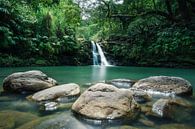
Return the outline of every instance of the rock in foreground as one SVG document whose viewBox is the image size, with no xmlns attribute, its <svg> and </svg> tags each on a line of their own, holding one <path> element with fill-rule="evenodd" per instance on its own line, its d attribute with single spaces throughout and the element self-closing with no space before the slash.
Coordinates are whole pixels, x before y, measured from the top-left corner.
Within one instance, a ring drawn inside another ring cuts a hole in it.
<svg viewBox="0 0 195 129">
<path fill-rule="evenodd" d="M 34 92 L 38 91 L 55 86 L 57 83 L 54 79 L 50 78 L 45 74 L 40 71 L 36 70 L 32 70 L 34 71 L 20 72 L 14 73 L 5 78 L 3 82 L 3 87 L 5 91 L 18 92 Z"/>
<path fill-rule="evenodd" d="M 77 100 L 73 105 L 72 107 L 72 111 L 88 118 L 95 119 L 109 119 L 124 118 L 135 119 L 135 118 L 139 112 L 139 108 L 134 100 L 130 91 L 125 89 L 119 89 L 114 86 L 102 83 L 98 83 L 98 84 L 92 86 L 85 91 Z"/>
<path fill-rule="evenodd" d="M 172 94 L 183 96 L 186 95 L 184 96 L 188 95 L 188 96 L 192 95 L 192 85 L 186 80 L 182 78 L 178 77 L 160 76 L 154 76 L 152 77 L 151 77 L 139 80 L 138 82 L 133 85 L 133 88 L 141 89 L 147 92 L 148 93 L 154 94 L 155 93 L 163 94 L 167 95 Z"/>
<path fill-rule="evenodd" d="M 79 85 L 78 85 L 74 83 L 69 83 L 71 84 L 65 84 L 49 88 L 38 92 L 33 95 L 32 98 L 33 100 L 38 101 L 52 100 L 56 99 L 60 97 L 67 97 L 76 96 L 80 94 L 80 89 Z"/>
</svg>

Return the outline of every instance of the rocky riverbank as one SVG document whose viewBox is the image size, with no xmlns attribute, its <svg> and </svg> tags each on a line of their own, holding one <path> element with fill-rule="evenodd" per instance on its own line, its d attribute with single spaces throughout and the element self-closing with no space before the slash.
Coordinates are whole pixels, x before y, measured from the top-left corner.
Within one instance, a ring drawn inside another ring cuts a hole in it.
<svg viewBox="0 0 195 129">
<path fill-rule="evenodd" d="M 51 111 L 49 112 L 56 111 L 71 110 L 72 114 L 59 113 L 48 116 L 41 117 L 36 115 L 31 114 L 28 120 L 21 122 L 17 119 L 12 119 L 17 116 L 13 114 L 21 114 L 20 119 L 24 119 L 26 114 L 18 112 L 4 111 L 0 112 L 0 120 L 3 120 L 4 116 L 9 115 L 10 119 L 0 123 L 0 127 L 3 129 L 9 129 L 13 128 L 26 129 L 31 128 L 40 129 L 46 129 L 50 128 L 55 129 L 63 128 L 67 127 L 72 129 L 75 128 L 88 129 L 93 128 L 92 124 L 101 125 L 106 122 L 109 123 L 124 122 L 124 124 L 135 122 L 140 123 L 142 126 L 156 128 L 160 127 L 155 123 L 154 119 L 160 120 L 165 119 L 180 123 L 191 120 L 191 114 L 193 105 L 186 99 L 192 97 L 192 85 L 186 80 L 180 77 L 160 76 L 155 76 L 142 79 L 137 81 L 126 79 L 118 79 L 108 80 L 102 83 L 93 84 L 83 92 L 78 84 L 72 83 L 59 85 L 56 80 L 52 79 L 42 72 L 37 70 L 23 72 L 13 73 L 4 79 L 3 84 L 4 93 L 15 94 L 25 94 L 24 97 L 31 103 L 38 106 L 38 110 Z M 160 128 L 171 127 L 176 127 L 180 128 L 188 126 L 183 124 L 174 124 L 161 125 Z M 120 128 L 138 128 L 140 127 L 126 126 Z M 89 123 L 89 126 L 84 125 L 82 121 Z M 11 121 L 13 125 L 6 124 Z M 187 128 L 194 128 L 189 126 Z"/>
</svg>

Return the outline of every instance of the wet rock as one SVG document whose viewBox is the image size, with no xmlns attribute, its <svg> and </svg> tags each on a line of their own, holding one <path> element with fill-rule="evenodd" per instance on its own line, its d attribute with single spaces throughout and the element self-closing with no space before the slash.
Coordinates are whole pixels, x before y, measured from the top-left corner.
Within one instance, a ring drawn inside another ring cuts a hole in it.
<svg viewBox="0 0 195 129">
<path fill-rule="evenodd" d="M 41 110 L 48 111 L 53 111 L 57 109 L 58 105 L 58 103 L 54 102 L 45 102 L 47 103 L 42 103 L 41 106 Z"/>
<path fill-rule="evenodd" d="M 143 92 L 145 91 L 139 89 L 135 89 L 131 88 L 130 91 L 132 92 L 134 100 L 139 103 L 143 103 L 148 102 L 152 100 L 152 96 L 150 96 L 147 92 Z"/>
<path fill-rule="evenodd" d="M 192 94 L 192 85 L 186 80 L 182 78 L 178 77 L 160 76 L 155 76 L 151 77 L 139 80 L 138 82 L 133 85 L 133 88 L 141 89 L 145 91 L 150 94 L 159 94 L 163 96 L 172 96 L 176 95 L 185 96 L 183 95 L 191 96 Z"/>
<path fill-rule="evenodd" d="M 39 103 L 39 109 L 42 111 L 56 111 L 56 110 L 60 111 L 64 110 L 62 111 L 71 109 L 72 103 L 63 103 L 51 102 L 47 101 L 49 102 L 43 102 Z"/>
<path fill-rule="evenodd" d="M 122 126 L 118 129 L 139 129 L 139 128 L 128 125 L 124 126 Z"/>
<path fill-rule="evenodd" d="M 152 106 L 148 105 L 142 105 L 141 108 L 141 112 L 145 114 L 146 115 L 151 115 L 152 113 Z"/>
<path fill-rule="evenodd" d="M 32 98 L 31 96 L 32 100 L 36 101 L 40 101 L 53 100 L 58 99 L 59 102 L 60 100 L 60 97 L 62 97 L 61 99 L 63 99 L 63 97 L 70 97 L 78 96 L 80 93 L 80 89 L 79 85 L 78 85 L 74 83 L 69 83 L 71 84 L 65 84 L 57 86 L 43 90 L 38 92 L 33 95 L 32 94 Z"/>
<path fill-rule="evenodd" d="M 73 103 L 60 103 L 58 107 L 58 108 L 63 110 L 67 110 L 71 109 Z"/>
<path fill-rule="evenodd" d="M 57 99 L 56 100 L 57 102 L 62 103 L 67 103 L 76 101 L 76 100 L 79 96 L 80 94 L 73 96 L 64 96 Z"/>
<path fill-rule="evenodd" d="M 71 110 L 75 113 L 88 118 L 95 119 L 108 119 L 125 118 L 134 119 L 136 118 L 138 114 L 140 109 L 137 104 L 134 100 L 132 95 L 130 91 L 125 89 L 119 89 L 112 85 L 110 85 L 102 83 L 98 83 L 98 84 L 92 86 L 85 91 L 76 101 L 73 105 Z"/>
<path fill-rule="evenodd" d="M 52 115 L 48 117 L 44 117 L 33 121 L 25 124 L 18 128 L 16 129 L 94 129 L 91 126 L 85 125 L 72 116 L 70 115 L 72 114 L 66 113 L 59 113 L 61 114 L 53 115 Z"/>
<path fill-rule="evenodd" d="M 195 127 L 191 127 L 187 125 L 183 124 L 164 124 L 166 125 L 161 125 L 159 129 L 195 129 Z"/>
<path fill-rule="evenodd" d="M 139 122 L 146 126 L 151 127 L 153 127 L 155 125 L 154 122 L 151 121 L 147 119 L 140 119 Z"/>
<path fill-rule="evenodd" d="M 132 86 L 136 81 L 131 80 L 127 79 L 112 79 L 114 80 L 110 80 L 106 81 L 107 84 L 111 84 L 119 88 L 128 88 L 132 87 Z"/>
<path fill-rule="evenodd" d="M 190 117 L 191 105 L 186 101 L 179 99 L 159 99 L 158 101 L 154 103 L 152 107 L 152 111 L 156 114 L 161 117 L 171 118 L 179 122 L 182 121 L 190 119 Z"/>
<path fill-rule="evenodd" d="M 111 127 L 105 129 L 139 129 L 139 128 L 128 125 L 123 125 L 125 126 L 115 127 Z"/>
<path fill-rule="evenodd" d="M 54 79 L 50 78 L 45 74 L 40 71 L 36 70 L 32 70 L 34 71 L 20 72 L 14 73 L 5 78 L 3 82 L 3 88 L 5 91 L 18 92 L 34 92 L 38 91 L 55 86 L 57 83 Z"/>
<path fill-rule="evenodd" d="M 0 111 L 0 129 L 12 129 L 17 127 L 21 125 L 26 123 L 27 122 L 37 119 L 38 117 L 32 114 L 28 113 L 21 112 L 8 110 L 4 110 L 6 111 Z"/>
</svg>

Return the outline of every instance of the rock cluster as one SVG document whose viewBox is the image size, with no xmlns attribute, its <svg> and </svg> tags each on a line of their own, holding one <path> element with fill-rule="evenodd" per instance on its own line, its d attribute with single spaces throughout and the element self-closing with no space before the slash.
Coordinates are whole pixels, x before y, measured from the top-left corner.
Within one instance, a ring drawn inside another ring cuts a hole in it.
<svg viewBox="0 0 195 129">
<path fill-rule="evenodd" d="M 57 81 L 49 77 L 41 71 L 34 70 L 32 71 L 14 73 L 5 78 L 3 82 L 3 89 L 7 92 L 34 92 L 28 99 L 41 105 L 44 106 L 44 110 L 49 110 L 47 111 L 55 110 L 59 108 L 71 108 L 72 112 L 77 116 L 87 119 L 94 120 L 114 120 L 119 119 L 134 120 L 138 118 L 141 113 L 148 115 L 152 115 L 159 118 L 160 117 L 173 119 L 178 122 L 186 120 L 189 115 L 191 107 L 191 104 L 185 100 L 180 97 L 185 96 L 192 96 L 192 85 L 188 81 L 184 79 L 179 77 L 159 76 L 155 76 L 142 79 L 136 82 L 128 79 L 115 79 L 108 81 L 105 83 L 98 83 L 91 86 L 87 89 L 81 94 L 79 85 L 72 83 L 67 84 L 57 85 Z M 39 122 L 38 121 L 39 125 L 32 125 L 38 127 L 49 127 L 50 123 L 55 122 L 54 118 L 49 120 L 43 120 L 47 123 Z M 65 123 L 72 127 L 78 127 L 66 120 L 60 120 L 66 117 L 60 116 L 57 120 L 58 122 Z M 141 118 L 143 119 L 138 120 L 146 126 L 154 126 L 154 122 Z M 58 124 L 55 128 L 61 127 L 65 127 L 65 124 Z M 70 116 L 70 121 L 75 120 L 76 119 Z M 77 121 L 76 124 L 78 124 L 80 129 L 80 122 Z M 74 101 L 76 101 L 72 104 L 68 103 Z M 180 116 L 181 111 L 184 115 Z M 89 128 L 82 125 L 83 128 Z M 28 124 L 23 127 L 25 129 Z M 2 126 L 8 126 L 7 124 Z"/>
</svg>

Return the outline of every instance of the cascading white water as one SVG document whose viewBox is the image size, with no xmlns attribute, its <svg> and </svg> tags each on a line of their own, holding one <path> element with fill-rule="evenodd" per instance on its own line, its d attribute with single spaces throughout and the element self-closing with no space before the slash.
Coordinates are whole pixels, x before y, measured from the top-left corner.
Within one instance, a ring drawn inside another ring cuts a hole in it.
<svg viewBox="0 0 195 129">
<path fill-rule="evenodd" d="M 99 65 L 98 61 L 99 63 L 98 58 L 98 54 L 99 56 L 98 51 L 96 47 L 96 43 L 93 41 L 91 41 L 92 47 L 93 61 L 93 65 Z"/>
<path fill-rule="evenodd" d="M 101 65 L 108 66 L 109 66 L 109 64 L 102 50 L 102 49 L 99 44 L 96 43 L 100 57 L 101 61 Z"/>
<path fill-rule="evenodd" d="M 92 45 L 92 49 L 93 59 L 93 65 L 97 65 L 110 66 L 102 50 L 102 49 L 99 44 L 98 44 L 93 41 L 91 41 Z"/>
</svg>

